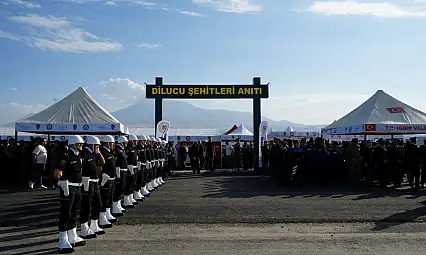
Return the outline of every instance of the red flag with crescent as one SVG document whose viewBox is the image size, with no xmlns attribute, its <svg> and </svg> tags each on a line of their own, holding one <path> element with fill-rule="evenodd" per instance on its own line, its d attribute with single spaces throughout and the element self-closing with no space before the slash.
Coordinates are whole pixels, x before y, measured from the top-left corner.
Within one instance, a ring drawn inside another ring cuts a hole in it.
<svg viewBox="0 0 426 255">
<path fill-rule="evenodd" d="M 365 131 L 368 132 L 372 132 L 376 131 L 376 124 L 366 124 L 365 127 Z"/>
<path fill-rule="evenodd" d="M 386 108 L 389 113 L 403 113 L 406 111 L 401 107 L 395 107 L 391 108 Z"/>
</svg>

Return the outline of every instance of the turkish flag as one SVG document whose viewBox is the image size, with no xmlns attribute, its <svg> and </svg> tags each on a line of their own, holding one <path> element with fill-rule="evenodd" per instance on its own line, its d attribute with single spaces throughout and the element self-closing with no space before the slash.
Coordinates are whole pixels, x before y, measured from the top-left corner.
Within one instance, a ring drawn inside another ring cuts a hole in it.
<svg viewBox="0 0 426 255">
<path fill-rule="evenodd" d="M 392 108 L 386 108 L 389 113 L 403 113 L 406 111 L 401 107 L 396 107 Z"/>
<path fill-rule="evenodd" d="M 376 131 L 376 124 L 366 124 L 365 127 L 365 131 L 368 132 L 372 132 Z"/>
</svg>

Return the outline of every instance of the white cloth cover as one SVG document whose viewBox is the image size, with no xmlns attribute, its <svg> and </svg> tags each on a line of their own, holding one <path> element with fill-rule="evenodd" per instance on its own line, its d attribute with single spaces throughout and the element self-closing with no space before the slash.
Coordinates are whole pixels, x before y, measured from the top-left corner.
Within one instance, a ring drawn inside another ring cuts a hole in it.
<svg viewBox="0 0 426 255">
<path fill-rule="evenodd" d="M 69 193 L 68 180 L 64 180 L 66 181 L 58 181 L 57 185 L 63 190 L 65 196 L 69 196 Z"/>
<path fill-rule="evenodd" d="M 118 167 L 116 167 L 116 174 L 117 178 L 120 178 L 120 168 Z"/>
<path fill-rule="evenodd" d="M 82 177 L 82 183 L 83 187 L 86 192 L 89 190 L 89 183 L 90 177 Z"/>
</svg>

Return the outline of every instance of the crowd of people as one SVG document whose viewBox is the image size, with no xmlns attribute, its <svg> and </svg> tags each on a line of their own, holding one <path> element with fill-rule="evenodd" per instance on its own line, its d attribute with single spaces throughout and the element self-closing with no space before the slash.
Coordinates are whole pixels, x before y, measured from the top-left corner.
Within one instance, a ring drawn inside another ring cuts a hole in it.
<svg viewBox="0 0 426 255">
<path fill-rule="evenodd" d="M 117 141 L 110 135 L 99 137 L 74 135 L 68 137 L 67 142 L 55 142 L 47 144 L 45 139 L 40 138 L 33 141 L 33 147 L 28 143 L 17 143 L 12 139 L 2 151 L 2 160 L 6 160 L 9 167 L 20 166 L 23 176 L 28 170 L 29 188 L 47 188 L 43 182 L 43 175 L 52 177 L 51 183 L 60 189 L 60 213 L 58 226 L 59 232 L 58 252 L 63 253 L 72 253 L 75 247 L 86 245 L 86 239 L 94 238 L 105 233 L 104 229 L 110 228 L 127 209 L 135 207 L 138 203 L 150 195 L 155 189 L 164 184 L 174 165 L 174 152 L 173 145 L 158 138 L 142 136 L 140 141 L 135 135 L 120 136 Z M 81 233 L 77 235 L 77 213 L 79 209 L 79 222 L 81 226 Z M 29 159 L 25 165 L 17 165 L 25 160 L 13 157 L 25 156 Z"/>
<path fill-rule="evenodd" d="M 316 182 L 322 185 L 328 185 L 332 183 L 345 181 L 354 182 L 362 182 L 384 186 L 391 184 L 395 187 L 401 187 L 405 179 L 412 188 L 417 190 L 424 187 L 426 180 L 426 142 L 418 148 L 415 138 L 406 141 L 398 140 L 388 140 L 380 139 L 376 141 L 360 141 L 356 138 L 349 142 L 330 142 L 321 138 L 306 140 L 305 139 L 297 140 L 286 139 L 282 140 L 275 139 L 262 145 L 262 154 L 263 170 L 286 184 L 295 184 L 299 186 L 306 182 Z"/>
</svg>

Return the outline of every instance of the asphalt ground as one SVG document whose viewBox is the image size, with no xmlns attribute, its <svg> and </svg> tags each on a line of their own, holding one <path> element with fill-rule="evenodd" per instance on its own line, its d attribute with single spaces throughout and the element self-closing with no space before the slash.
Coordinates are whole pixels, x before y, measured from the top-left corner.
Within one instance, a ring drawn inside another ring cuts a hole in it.
<svg viewBox="0 0 426 255">
<path fill-rule="evenodd" d="M 268 177 L 261 177 L 248 173 L 232 173 L 218 172 L 195 176 L 190 173 L 178 173 L 139 205 L 120 218 L 117 224 L 104 236 L 89 241 L 87 246 L 78 249 L 76 253 L 87 254 L 95 253 L 116 254 L 124 250 L 137 254 L 313 254 L 357 254 L 399 254 L 391 252 L 396 250 L 400 254 L 423 254 L 426 228 L 426 204 L 425 193 L 376 187 L 355 186 L 311 187 L 298 188 L 281 186 L 278 182 Z M 4 187 L 0 189 L 0 254 L 48 254 L 55 253 L 57 241 L 58 191 L 52 190 L 26 190 Z"/>
</svg>

